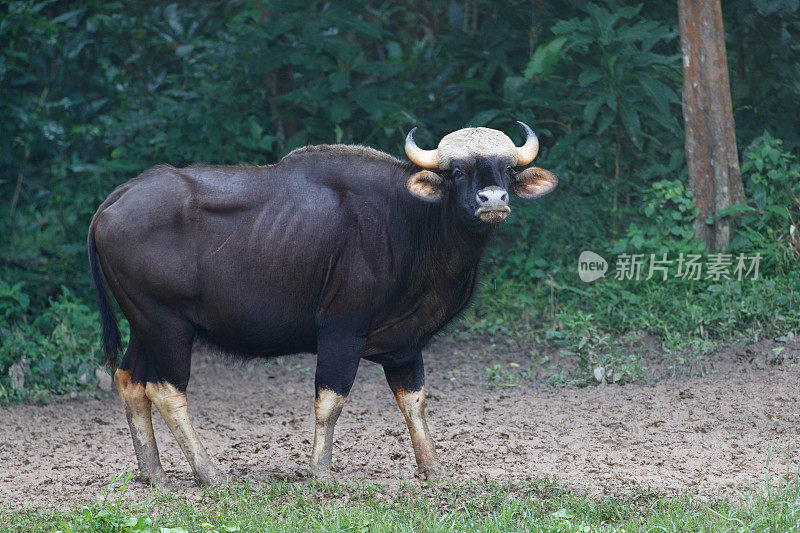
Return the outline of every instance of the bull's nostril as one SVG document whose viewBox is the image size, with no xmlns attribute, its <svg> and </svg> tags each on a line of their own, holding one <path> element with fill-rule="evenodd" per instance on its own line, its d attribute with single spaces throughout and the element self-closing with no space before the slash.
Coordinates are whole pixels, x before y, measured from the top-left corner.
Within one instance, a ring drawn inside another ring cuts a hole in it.
<svg viewBox="0 0 800 533">
<path fill-rule="evenodd" d="M 479 205 L 480 206 L 490 205 L 495 206 L 499 204 L 507 204 L 509 197 L 508 192 L 497 187 L 491 187 L 481 190 L 476 193 L 476 198 Z"/>
</svg>

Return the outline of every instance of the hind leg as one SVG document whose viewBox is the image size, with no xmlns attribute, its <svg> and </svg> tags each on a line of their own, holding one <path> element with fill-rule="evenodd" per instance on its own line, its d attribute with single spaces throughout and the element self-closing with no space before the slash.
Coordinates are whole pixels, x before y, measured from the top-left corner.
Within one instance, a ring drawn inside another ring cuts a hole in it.
<svg viewBox="0 0 800 533">
<path fill-rule="evenodd" d="M 217 484 L 222 480 L 219 471 L 202 444 L 189 419 L 186 389 L 190 375 L 191 352 L 194 330 L 190 325 L 170 318 L 163 318 L 158 323 L 158 333 L 148 338 L 148 353 L 154 355 L 149 358 L 144 391 L 146 396 L 159 411 L 178 443 L 191 466 L 195 478 L 201 485 L 210 486 Z"/>
<path fill-rule="evenodd" d="M 121 363 L 121 367 L 114 373 L 114 380 L 124 406 L 138 464 L 141 479 L 157 487 L 165 487 L 168 483 L 168 479 L 162 467 L 152 425 L 151 410 L 151 402 L 145 391 L 145 385 L 133 381 L 131 368 L 137 361 L 141 363 L 142 359 L 137 357 L 138 353 L 136 343 L 132 340 Z"/>
<path fill-rule="evenodd" d="M 188 414 L 188 406 L 186 393 L 167 381 L 163 381 L 158 383 L 148 382 L 145 389 L 146 395 L 158 409 L 181 448 L 189 462 L 196 480 L 203 486 L 212 486 L 218 484 L 222 479 L 217 467 L 205 449 L 190 421 Z"/>
</svg>

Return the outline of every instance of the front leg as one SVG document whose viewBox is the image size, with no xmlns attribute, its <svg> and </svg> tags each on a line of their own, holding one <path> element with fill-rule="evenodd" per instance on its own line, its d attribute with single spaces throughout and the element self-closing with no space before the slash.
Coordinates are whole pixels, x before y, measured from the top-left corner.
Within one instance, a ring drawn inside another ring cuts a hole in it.
<svg viewBox="0 0 800 533">
<path fill-rule="evenodd" d="M 309 469 L 309 476 L 322 480 L 331 478 L 331 466 L 333 442 L 335 424 L 342 410 L 355 378 L 366 339 L 334 331 L 320 333 L 318 344 L 318 355 L 315 380 L 315 433 Z"/>
<path fill-rule="evenodd" d="M 425 402 L 424 367 L 421 353 L 417 352 L 411 362 L 398 366 L 393 366 L 389 363 L 384 364 L 384 369 L 387 381 L 395 396 L 398 405 L 404 417 L 410 433 L 411 438 L 419 473 L 429 479 L 442 476 L 444 472 L 435 449 L 435 445 L 429 431 L 425 416 Z"/>
</svg>

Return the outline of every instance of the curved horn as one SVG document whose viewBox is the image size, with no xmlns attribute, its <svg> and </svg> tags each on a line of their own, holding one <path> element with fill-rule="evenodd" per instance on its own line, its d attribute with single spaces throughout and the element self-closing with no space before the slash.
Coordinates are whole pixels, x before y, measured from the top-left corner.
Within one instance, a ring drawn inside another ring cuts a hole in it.
<svg viewBox="0 0 800 533">
<path fill-rule="evenodd" d="M 414 131 L 418 128 L 414 127 L 407 135 L 405 143 L 405 152 L 409 159 L 414 163 L 423 168 L 430 169 L 439 169 L 439 153 L 438 149 L 430 150 L 423 150 L 417 146 L 413 138 Z"/>
<path fill-rule="evenodd" d="M 526 134 L 526 140 L 524 145 L 520 147 L 516 147 L 517 153 L 517 161 L 516 166 L 526 165 L 532 162 L 538 154 L 539 146 L 538 138 L 531 128 L 521 121 L 516 121 L 524 130 Z"/>
</svg>

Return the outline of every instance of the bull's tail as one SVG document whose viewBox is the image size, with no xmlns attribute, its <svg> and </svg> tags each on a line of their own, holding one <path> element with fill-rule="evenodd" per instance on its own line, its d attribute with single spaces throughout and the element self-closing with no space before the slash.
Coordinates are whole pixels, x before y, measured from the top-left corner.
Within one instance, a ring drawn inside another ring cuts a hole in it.
<svg viewBox="0 0 800 533">
<path fill-rule="evenodd" d="M 106 367 L 113 371 L 117 364 L 121 351 L 121 337 L 116 317 L 108 297 L 104 284 L 103 274 L 100 268 L 94 232 L 96 219 L 103 209 L 118 199 L 122 195 L 115 191 L 100 207 L 93 218 L 89 229 L 87 243 L 89 264 L 97 305 L 101 315 L 102 337 L 104 352 L 104 363 Z"/>
</svg>

